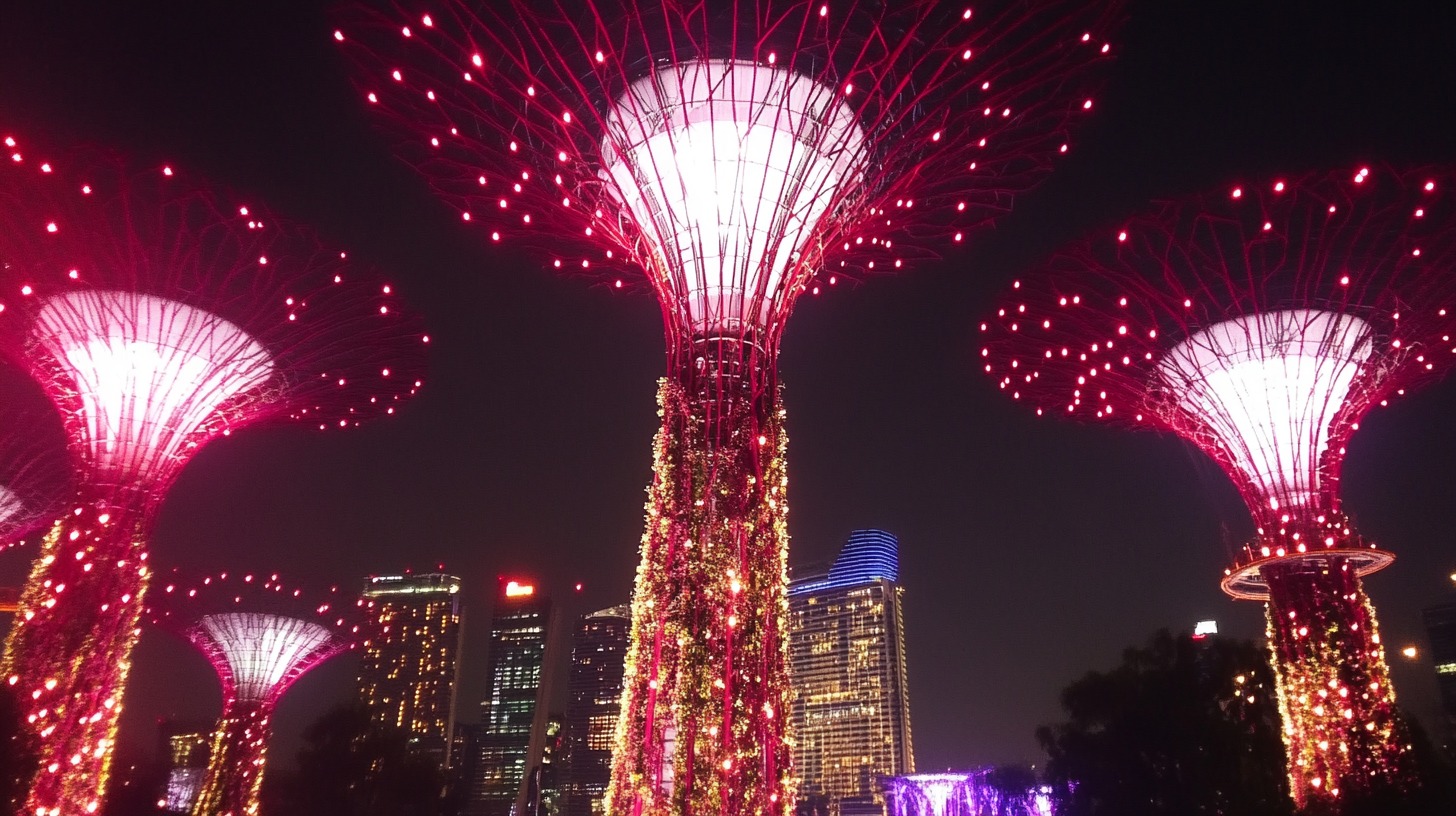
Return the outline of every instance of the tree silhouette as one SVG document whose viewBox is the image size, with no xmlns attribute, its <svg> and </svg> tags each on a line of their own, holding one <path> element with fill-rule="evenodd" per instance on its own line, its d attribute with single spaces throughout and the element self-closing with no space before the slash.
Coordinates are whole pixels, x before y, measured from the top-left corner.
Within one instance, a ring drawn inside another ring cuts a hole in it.
<svg viewBox="0 0 1456 816">
<path fill-rule="evenodd" d="M 5 812 L 17 813 L 21 811 L 30 782 L 38 767 L 39 760 L 35 738 L 31 731 L 25 727 L 23 711 L 17 700 L 15 686 L 0 683 L 0 804 Z"/>
<path fill-rule="evenodd" d="M 356 706 L 344 706 L 328 712 L 305 731 L 306 746 L 298 754 L 298 772 L 279 785 L 273 809 L 279 816 L 328 813 L 332 816 L 436 816 L 440 813 L 443 776 L 433 760 L 409 751 L 406 735 L 397 729 L 389 729 L 372 722 L 366 710 Z"/>
<path fill-rule="evenodd" d="M 1107 673 L 1092 672 L 1063 690 L 1062 705 L 1070 721 L 1038 729 L 1038 738 L 1050 757 L 1046 773 L 1065 816 L 1285 816 L 1293 811 L 1287 790 L 1277 704 L 1266 652 L 1252 643 L 1215 638 L 1200 640 L 1159 631 L 1145 647 L 1125 650 L 1122 663 Z"/>
</svg>

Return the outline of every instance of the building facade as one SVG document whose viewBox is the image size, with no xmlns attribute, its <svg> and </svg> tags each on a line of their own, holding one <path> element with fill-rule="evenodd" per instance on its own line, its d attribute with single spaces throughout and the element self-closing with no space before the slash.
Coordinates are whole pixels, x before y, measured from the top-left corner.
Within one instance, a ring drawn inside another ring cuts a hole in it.
<svg viewBox="0 0 1456 816">
<path fill-rule="evenodd" d="M 903 590 L 898 581 L 898 539 L 882 530 L 853 531 L 836 561 L 826 569 L 806 570 L 791 582 L 788 590 L 790 618 L 790 670 L 795 694 L 791 712 L 796 740 L 793 757 L 795 770 L 801 779 L 800 798 L 809 804 L 816 804 L 835 815 L 866 807 L 883 808 L 883 780 L 914 772 L 903 616 Z"/>
<path fill-rule="evenodd" d="M 566 716 L 566 739 L 568 763 L 565 776 L 565 816 L 605 816 L 603 801 L 610 778 L 611 755 L 622 695 L 626 653 L 630 634 L 630 607 L 623 605 L 602 610 L 582 617 L 574 630 Z"/>
<path fill-rule="evenodd" d="M 159 804 L 161 810 L 170 813 L 191 813 L 197 799 L 208 762 L 212 737 L 211 724 L 197 723 L 180 723 L 164 719 L 159 725 L 159 737 L 168 768 L 165 786 Z"/>
<path fill-rule="evenodd" d="M 371 629 L 363 649 L 358 684 L 360 699 L 375 722 L 404 731 L 413 750 L 437 758 L 442 769 L 449 768 L 461 639 L 460 578 L 442 574 L 375 576 L 366 579 L 363 597 L 372 602 Z"/>
<path fill-rule="evenodd" d="M 487 664 L 488 696 L 481 704 L 481 717 L 468 810 L 471 816 L 522 816 L 525 806 L 528 771 L 538 763 L 545 740 L 546 721 L 543 698 L 550 623 L 550 602 L 532 585 L 516 581 L 503 581 L 492 618 Z"/>
<path fill-rule="evenodd" d="M 1456 601 L 1424 609 L 1423 618 L 1430 646 L 1430 655 L 1435 666 L 1443 713 L 1445 717 L 1445 732 L 1443 736 L 1448 746 L 1456 746 Z"/>
</svg>

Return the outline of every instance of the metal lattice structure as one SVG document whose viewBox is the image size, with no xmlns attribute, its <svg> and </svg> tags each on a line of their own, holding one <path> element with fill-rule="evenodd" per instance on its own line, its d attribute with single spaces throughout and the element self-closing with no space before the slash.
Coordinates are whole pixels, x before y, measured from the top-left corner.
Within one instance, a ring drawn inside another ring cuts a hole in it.
<svg viewBox="0 0 1456 816">
<path fill-rule="evenodd" d="M 74 489 L 74 473 L 59 418 L 41 396 L 31 393 L 35 388 L 24 373 L 9 366 L 0 366 L 0 449 L 0 551 L 20 543 L 21 537 L 52 522 L 64 512 Z"/>
<path fill-rule="evenodd" d="M 266 752 L 274 709 L 286 690 L 307 671 L 360 643 L 362 622 L 369 605 L 360 598 L 351 602 L 334 594 L 321 604 L 313 601 L 300 589 L 285 587 L 276 574 L 267 577 L 224 573 L 195 581 L 185 589 L 174 575 L 148 603 L 151 622 L 183 637 L 201 652 L 217 673 L 222 688 L 223 708 L 212 738 L 207 767 L 198 784 L 193 813 L 223 816 L 256 816 L 266 764 Z"/>
<path fill-rule="evenodd" d="M 789 695 L 785 656 L 786 443 L 776 366 L 780 337 L 797 298 L 849 278 L 894 271 L 1007 212 L 1013 195 L 1039 180 L 1069 145 L 1067 129 L 1089 111 L 1120 3 L 993 3 L 972 11 L 920 0 L 896 4 L 589 2 L 583 6 L 514 0 L 491 4 L 451 1 L 358 14 L 334 33 L 355 68 L 358 87 L 405 159 L 419 169 L 468 230 L 535 250 L 556 269 L 596 275 L 614 287 L 645 284 L 661 302 L 669 369 L 658 394 L 661 414 L 633 612 L 633 634 L 608 809 L 617 814 L 787 813 L 794 806 L 784 719 Z"/>
<path fill-rule="evenodd" d="M 1394 697 L 1374 615 L 1360 578 L 1389 564 L 1394 556 L 1357 535 L 1341 508 L 1338 485 L 1347 442 L 1370 410 L 1445 372 L 1455 356 L 1456 300 L 1456 208 L 1449 193 L 1456 177 L 1448 168 L 1409 171 L 1363 168 L 1236 186 L 1207 197 L 1167 205 L 1057 253 L 1048 268 L 1015 284 L 993 318 L 982 325 L 984 368 L 1002 390 L 1044 414 L 1174 432 L 1213 457 L 1236 484 L 1253 518 L 1256 535 L 1223 577 L 1223 589 L 1234 597 L 1267 601 L 1271 659 L 1276 670 L 1294 800 L 1301 803 L 1400 778 L 1403 748 L 1393 713 Z"/>
<path fill-rule="evenodd" d="M 343 648 L 326 627 L 309 621 L 266 613 L 234 612 L 203 616 L 189 633 L 190 641 L 209 658 L 223 683 L 225 698 L 247 703 L 270 703 L 276 700 L 296 679 L 315 665 Z"/>
<path fill-rule="evenodd" d="M 389 414 L 420 387 L 426 341 L 416 318 L 399 304 L 391 289 L 309 234 L 231 196 L 199 187 L 169 166 L 140 167 L 109 154 L 76 150 L 62 158 L 37 155 L 6 135 L 10 159 L 0 167 L 0 352 L 32 374 L 61 413 L 78 484 L 69 511 L 48 535 L 21 599 L 21 614 L 7 641 L 2 673 L 21 688 L 42 744 L 42 764 L 27 803 L 28 812 L 94 812 L 99 806 L 148 578 L 145 542 L 155 511 L 182 467 L 207 441 L 262 419 L 285 417 L 329 427 L 353 427 L 371 416 Z"/>
</svg>

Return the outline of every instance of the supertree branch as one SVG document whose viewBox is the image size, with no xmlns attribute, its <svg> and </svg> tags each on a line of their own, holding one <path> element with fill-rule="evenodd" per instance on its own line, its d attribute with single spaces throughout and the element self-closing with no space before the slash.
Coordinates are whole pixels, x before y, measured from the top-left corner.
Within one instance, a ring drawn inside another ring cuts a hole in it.
<svg viewBox="0 0 1456 816">
<path fill-rule="evenodd" d="M 63 513 L 74 490 L 74 470 L 66 449 L 66 440 L 58 415 L 35 384 L 23 372 L 9 365 L 0 365 L 0 386 L 5 396 L 0 402 L 0 551 L 20 543 L 23 536 L 37 529 L 46 527 Z"/>
<path fill-rule="evenodd" d="M 354 63 L 357 84 L 406 159 L 417 166 L 461 218 L 496 240 L 513 239 L 539 247 L 557 269 L 595 271 L 614 284 L 642 279 L 660 295 L 669 329 L 721 331 L 738 322 L 775 336 L 797 297 L 813 280 L 897 269 L 935 244 L 1005 214 L 1013 194 L 1033 184 L 1069 146 L 1068 127 L 1088 112 L 1110 36 L 1120 18 L 1119 3 L 990 4 L 970 12 L 932 2 L 827 5 L 807 2 L 766 4 L 589 3 L 583 8 L 515 1 L 491 5 L 454 2 L 379 12 L 342 25 L 334 35 Z"/>
<path fill-rule="evenodd" d="M 211 751 L 193 812 L 202 816 L 256 816 L 266 764 L 267 743 L 271 735 L 271 717 L 279 699 L 300 676 L 330 658 L 357 645 L 367 606 L 361 599 L 351 603 L 336 597 L 317 605 L 300 589 L 287 589 L 277 576 L 230 575 L 226 573 L 193 581 L 189 589 L 172 576 L 148 604 L 151 622 L 186 639 L 204 655 L 217 673 L 223 690 L 223 709 L 212 739 Z"/>
<path fill-rule="evenodd" d="M 513 0 L 492 4 L 448 2 L 354 13 L 333 35 L 354 66 L 356 84 L 404 159 L 416 166 L 467 227 L 535 250 L 557 269 L 598 273 L 614 286 L 643 282 L 660 300 L 669 365 L 633 614 L 632 664 L 611 783 L 612 811 L 621 814 L 789 813 L 794 805 L 785 733 L 783 420 L 775 360 L 786 321 L 799 295 L 872 271 L 892 271 L 1006 212 L 1014 194 L 1040 179 L 1069 147 L 1067 127 L 1088 114 L 1121 3 L 995 3 L 969 11 L 922 0 L 894 4 L 603 2 L 575 4 Z"/>
<path fill-rule="evenodd" d="M 389 414 L 420 387 L 427 336 L 387 285 L 306 233 L 248 204 L 197 186 L 169 165 L 139 168 L 111 155 L 76 150 L 64 160 L 34 155 L 6 135 L 10 160 L 0 165 L 0 353 L 29 372 L 59 410 L 77 486 L 67 513 L 51 532 L 22 595 L 22 615 L 12 627 L 0 671 L 22 690 L 35 728 L 46 730 L 41 767 L 27 801 L 28 813 L 86 813 L 100 808 L 127 668 L 146 591 L 145 544 L 156 509 L 186 462 L 209 440 L 264 419 L 285 418 L 315 423 L 321 428 L 352 427 L 372 416 Z"/>
<path fill-rule="evenodd" d="M 1407 171 L 1362 167 L 1353 170 L 1234 186 L 1215 195 L 1163 207 L 1059 253 L 1044 271 L 1015 284 L 994 318 L 982 324 L 984 370 L 1010 395 L 1050 414 L 1170 431 L 1190 441 L 1219 463 L 1238 487 L 1254 520 L 1255 537 L 1223 577 L 1223 589 L 1236 598 L 1267 600 L 1272 661 L 1278 678 L 1293 798 L 1337 801 L 1341 793 L 1401 777 L 1404 759 L 1393 711 L 1394 697 L 1373 611 L 1360 578 L 1388 565 L 1394 556 L 1357 535 L 1341 508 L 1337 484 L 1348 440 L 1369 410 L 1445 373 L 1456 351 L 1450 311 L 1456 304 L 1456 206 L 1448 192 L 1456 176 L 1448 167 Z"/>
</svg>

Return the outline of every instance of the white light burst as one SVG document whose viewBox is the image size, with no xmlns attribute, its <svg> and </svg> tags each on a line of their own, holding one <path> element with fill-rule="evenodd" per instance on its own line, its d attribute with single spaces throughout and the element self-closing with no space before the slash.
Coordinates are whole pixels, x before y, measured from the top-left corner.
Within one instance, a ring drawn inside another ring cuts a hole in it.
<svg viewBox="0 0 1456 816">
<path fill-rule="evenodd" d="M 869 148 L 852 111 L 831 88 L 792 71 L 737 61 L 697 61 L 662 69 L 631 84 L 610 109 L 602 150 L 606 163 L 603 175 L 652 245 L 663 269 L 653 277 L 686 309 L 696 334 L 726 335 L 766 326 L 792 269 L 814 263 L 819 249 L 805 245 L 842 191 L 861 177 Z"/>
<path fill-rule="evenodd" d="M 236 612 L 203 616 L 188 635 L 202 651 L 211 657 L 224 683 L 224 694 L 243 702 L 271 701 L 281 694 L 291 682 L 315 665 L 338 651 L 340 645 L 327 628 L 317 623 L 284 616 L 261 613 Z"/>
<path fill-rule="evenodd" d="M 1205 328 L 1166 352 L 1157 368 L 1180 407 L 1208 424 L 1238 468 L 1264 493 L 1273 508 L 1310 505 L 1319 487 L 1319 459 L 1328 446 L 1329 431 L 1348 394 L 1352 381 L 1372 352 L 1372 330 L 1366 322 L 1352 315 L 1316 310 L 1287 310 L 1240 317 Z"/>
<path fill-rule="evenodd" d="M 269 353 L 240 327 L 209 312 L 168 299 L 131 292 L 95 290 L 74 292 L 48 298 L 36 312 L 34 338 L 73 378 L 83 407 L 89 455 L 97 468 L 117 479 L 164 478 L 170 468 L 181 464 L 210 424 L 221 420 L 218 410 L 235 397 L 267 383 L 275 369 Z"/>
<path fill-rule="evenodd" d="M 4 525 L 23 516 L 27 511 L 27 506 L 20 496 L 6 485 L 0 485 L 0 525 Z"/>
</svg>

